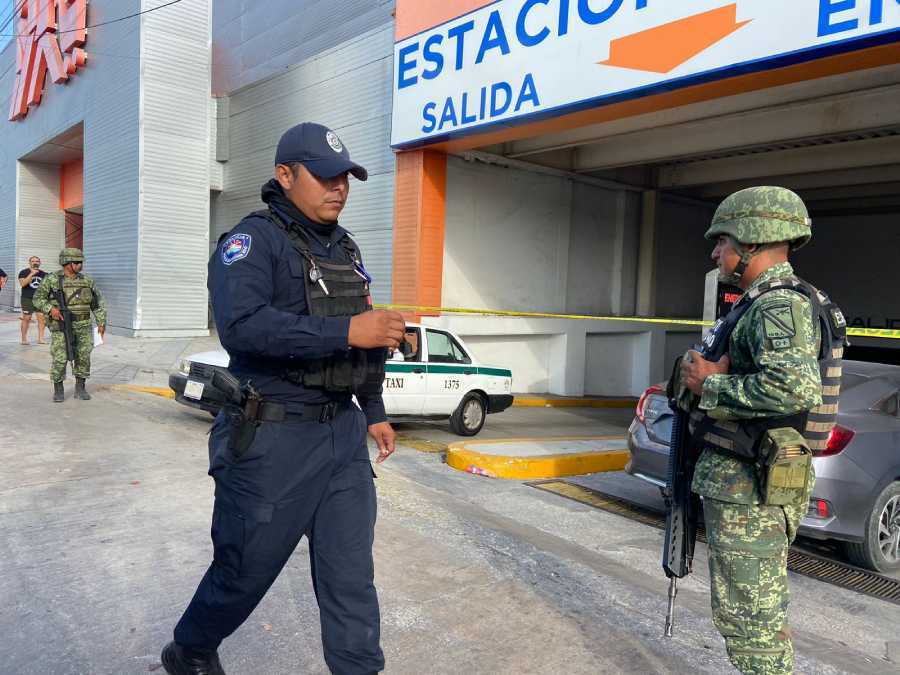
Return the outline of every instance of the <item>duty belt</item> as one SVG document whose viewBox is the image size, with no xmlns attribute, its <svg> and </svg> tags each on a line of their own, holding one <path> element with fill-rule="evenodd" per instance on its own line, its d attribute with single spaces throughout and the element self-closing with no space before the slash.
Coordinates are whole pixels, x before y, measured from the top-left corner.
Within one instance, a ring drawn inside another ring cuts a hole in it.
<svg viewBox="0 0 900 675">
<path fill-rule="evenodd" d="M 335 418 L 338 412 L 348 407 L 350 400 L 331 401 L 323 404 L 307 404 L 299 408 L 281 403 L 269 401 L 263 401 L 259 402 L 257 409 L 251 419 L 260 422 L 281 422 L 293 420 L 300 421 L 317 421 L 321 423 L 329 422 Z"/>
</svg>

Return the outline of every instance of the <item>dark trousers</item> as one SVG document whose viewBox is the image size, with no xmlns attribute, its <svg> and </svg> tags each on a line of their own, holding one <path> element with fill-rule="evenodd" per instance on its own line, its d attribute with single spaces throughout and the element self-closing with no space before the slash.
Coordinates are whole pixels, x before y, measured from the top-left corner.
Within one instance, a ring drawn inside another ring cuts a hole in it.
<svg viewBox="0 0 900 675">
<path fill-rule="evenodd" d="M 226 449 L 229 426 L 222 413 L 215 421 L 210 438 L 210 472 L 217 484 L 211 531 L 215 556 L 174 632 L 175 641 L 184 646 L 213 650 L 246 620 L 282 570 L 303 535 L 308 537 L 313 585 L 319 607 L 325 661 L 333 673 L 372 673 L 384 669 L 384 659 L 380 644 L 380 617 L 374 578 L 372 551 L 376 513 L 376 501 L 373 474 L 366 446 L 366 422 L 361 410 L 352 405 L 342 408 L 331 422 L 307 422 L 261 423 L 251 446 L 238 460 Z"/>
</svg>

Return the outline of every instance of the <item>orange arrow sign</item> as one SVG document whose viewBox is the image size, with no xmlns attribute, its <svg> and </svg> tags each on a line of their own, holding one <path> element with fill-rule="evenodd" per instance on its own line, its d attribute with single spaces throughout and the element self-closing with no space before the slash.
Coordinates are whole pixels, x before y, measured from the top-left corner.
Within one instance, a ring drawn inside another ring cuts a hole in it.
<svg viewBox="0 0 900 675">
<path fill-rule="evenodd" d="M 617 67 L 666 74 L 741 28 L 751 21 L 737 22 L 737 4 L 724 7 L 699 14 L 614 40 L 610 44 L 610 58 L 599 64 Z"/>
</svg>

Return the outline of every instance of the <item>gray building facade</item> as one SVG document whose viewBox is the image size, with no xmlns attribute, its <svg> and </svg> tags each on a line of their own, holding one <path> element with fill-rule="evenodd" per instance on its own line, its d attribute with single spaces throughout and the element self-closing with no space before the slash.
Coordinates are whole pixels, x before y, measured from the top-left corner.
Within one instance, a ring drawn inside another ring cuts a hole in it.
<svg viewBox="0 0 900 675">
<path fill-rule="evenodd" d="M 163 7 L 165 0 L 92 0 L 86 4 L 86 61 L 60 85 L 47 76 L 40 104 L 31 106 L 24 118 L 0 121 L 0 265 L 12 278 L 32 254 L 41 256 L 48 271 L 55 270 L 58 251 L 68 242 L 83 245 L 86 257 L 85 272 L 95 278 L 108 301 L 111 331 L 125 335 L 162 337 L 206 334 L 208 327 L 206 262 L 217 237 L 259 206 L 259 188 L 272 174 L 275 144 L 283 130 L 302 121 L 317 121 L 332 127 L 371 174 L 368 183 L 354 182 L 342 223 L 357 237 L 375 279 L 372 289 L 377 302 L 390 300 L 394 160 L 389 144 L 394 3 L 359 0 L 292 2 L 288 0 L 190 0 Z M 22 39 L 14 39 L 0 54 L 0 91 L 12 93 L 16 85 Z M 0 308 L 16 309 L 20 301 L 18 284 L 9 283 L 0 294 Z M 77 219 L 80 233 L 69 226 Z"/>
</svg>

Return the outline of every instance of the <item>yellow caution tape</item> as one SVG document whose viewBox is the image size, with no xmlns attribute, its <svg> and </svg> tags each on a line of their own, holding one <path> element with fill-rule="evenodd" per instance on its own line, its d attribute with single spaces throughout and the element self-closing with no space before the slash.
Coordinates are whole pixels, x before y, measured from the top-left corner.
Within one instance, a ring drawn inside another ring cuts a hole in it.
<svg viewBox="0 0 900 675">
<path fill-rule="evenodd" d="M 506 310 L 459 308 L 422 306 L 398 304 L 374 304 L 377 309 L 390 309 L 400 311 L 426 313 L 449 313 L 492 316 L 585 320 L 677 325 L 683 326 L 702 327 L 712 326 L 711 322 L 700 320 L 665 318 L 631 317 L 601 316 L 514 311 Z M 892 329 L 848 328 L 847 332 L 848 336 L 894 339 L 900 339 L 900 330 Z"/>
<path fill-rule="evenodd" d="M 543 313 L 539 312 L 527 312 L 503 310 L 433 307 L 396 304 L 376 304 L 375 307 L 381 309 L 391 309 L 401 311 L 406 311 L 436 313 L 438 312 L 517 317 L 565 319 L 606 321 L 670 324 L 702 327 L 713 324 L 699 320 L 635 317 L 596 316 L 586 315 Z"/>
</svg>

